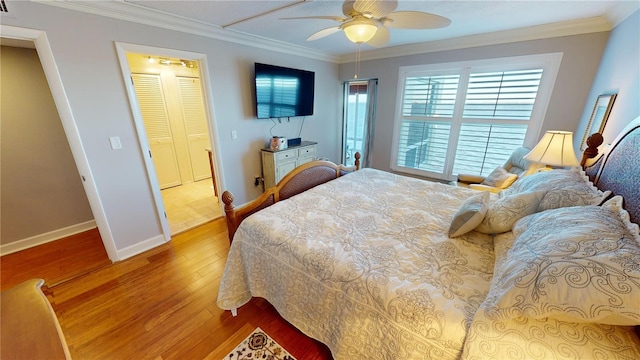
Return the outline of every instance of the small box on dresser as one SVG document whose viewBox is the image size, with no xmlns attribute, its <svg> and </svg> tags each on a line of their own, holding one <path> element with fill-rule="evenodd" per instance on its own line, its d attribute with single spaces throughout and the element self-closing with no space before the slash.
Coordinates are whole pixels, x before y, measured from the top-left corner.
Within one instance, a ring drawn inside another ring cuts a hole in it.
<svg viewBox="0 0 640 360">
<path fill-rule="evenodd" d="M 308 162 L 315 160 L 316 156 L 316 142 L 306 141 L 302 141 L 300 145 L 281 150 L 263 149 L 261 151 L 263 171 L 264 183 L 265 189 L 275 186 L 282 178 L 296 167 Z"/>
</svg>

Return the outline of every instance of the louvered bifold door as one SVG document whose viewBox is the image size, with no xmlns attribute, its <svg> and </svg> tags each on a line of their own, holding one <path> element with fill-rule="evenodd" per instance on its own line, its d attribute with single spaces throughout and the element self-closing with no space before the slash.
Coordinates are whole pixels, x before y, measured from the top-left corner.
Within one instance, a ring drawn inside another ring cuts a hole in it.
<svg viewBox="0 0 640 360">
<path fill-rule="evenodd" d="M 162 189 L 174 186 L 181 185 L 181 181 L 170 123 L 164 95 L 162 88 L 160 76 L 148 74 L 132 74 L 133 81 L 151 152 L 160 187 Z"/>
<path fill-rule="evenodd" d="M 193 175 L 195 181 L 201 180 L 211 176 L 208 157 L 206 149 L 211 147 L 207 127 L 205 110 L 202 95 L 200 83 L 200 79 L 184 77 L 177 77 L 179 91 L 182 104 L 182 111 L 184 120 Z"/>
</svg>

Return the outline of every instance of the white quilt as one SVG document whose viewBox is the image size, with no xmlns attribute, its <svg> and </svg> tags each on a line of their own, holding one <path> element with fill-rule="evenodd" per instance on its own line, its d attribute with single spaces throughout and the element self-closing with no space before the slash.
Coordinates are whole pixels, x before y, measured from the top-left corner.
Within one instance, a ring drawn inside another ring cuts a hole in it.
<svg viewBox="0 0 640 360">
<path fill-rule="evenodd" d="M 493 242 L 491 236 L 473 231 L 457 239 L 449 239 L 447 233 L 453 215 L 464 200 L 473 194 L 473 190 L 419 180 L 370 169 L 363 169 L 278 203 L 245 219 L 235 235 L 221 283 L 217 304 L 224 309 L 237 309 L 254 297 L 262 297 L 269 301 L 286 320 L 308 335 L 328 345 L 335 359 L 454 359 L 460 357 L 466 334 L 476 311 L 487 295 L 494 266 Z"/>
</svg>

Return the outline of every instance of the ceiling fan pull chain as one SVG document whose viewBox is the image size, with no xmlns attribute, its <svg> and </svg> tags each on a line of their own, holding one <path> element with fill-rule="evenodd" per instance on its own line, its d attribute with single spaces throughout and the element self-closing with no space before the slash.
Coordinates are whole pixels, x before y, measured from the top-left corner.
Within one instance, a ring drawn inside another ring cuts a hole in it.
<svg viewBox="0 0 640 360">
<path fill-rule="evenodd" d="M 358 79 L 359 70 L 360 66 L 360 55 L 361 43 L 357 43 L 356 59 L 355 72 L 354 79 Z"/>
</svg>

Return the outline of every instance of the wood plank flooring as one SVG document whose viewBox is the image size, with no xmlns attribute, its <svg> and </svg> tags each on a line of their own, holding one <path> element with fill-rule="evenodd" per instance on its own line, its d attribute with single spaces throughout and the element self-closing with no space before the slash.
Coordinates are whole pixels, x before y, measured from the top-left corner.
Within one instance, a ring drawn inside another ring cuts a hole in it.
<svg viewBox="0 0 640 360">
<path fill-rule="evenodd" d="M 53 286 L 98 268 L 111 264 L 103 245 L 98 229 L 94 228 L 68 237 L 14 253 L 2 256 L 0 260 L 0 289 L 10 288 L 24 281 L 34 278 L 44 278 L 46 286 Z"/>
<path fill-rule="evenodd" d="M 176 236 L 168 243 L 127 260 L 96 268 L 85 274 L 43 289 L 55 309 L 73 359 L 221 359 L 256 328 L 260 327 L 298 359 L 331 359 L 331 353 L 326 346 L 304 335 L 280 317 L 273 307 L 263 299 L 255 298 L 240 309 L 237 317 L 232 317 L 230 312 L 219 309 L 215 302 L 229 247 L 225 219 L 221 218 Z M 5 268 L 4 261 L 1 268 L 4 274 Z"/>
</svg>

